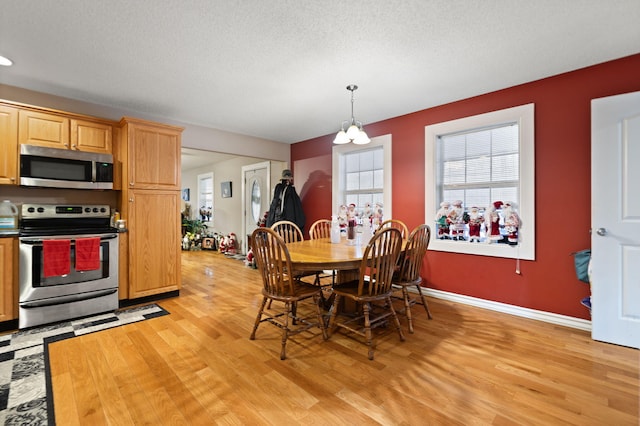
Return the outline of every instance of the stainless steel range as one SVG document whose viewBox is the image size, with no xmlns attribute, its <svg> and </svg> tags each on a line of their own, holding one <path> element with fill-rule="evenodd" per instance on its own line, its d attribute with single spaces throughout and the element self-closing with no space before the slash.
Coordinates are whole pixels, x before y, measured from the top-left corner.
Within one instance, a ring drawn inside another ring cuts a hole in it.
<svg viewBox="0 0 640 426">
<path fill-rule="evenodd" d="M 110 209 L 108 205 L 76 205 L 22 204 L 19 239 L 19 328 L 25 328 L 114 310 L 118 308 L 118 233 L 110 224 Z"/>
</svg>

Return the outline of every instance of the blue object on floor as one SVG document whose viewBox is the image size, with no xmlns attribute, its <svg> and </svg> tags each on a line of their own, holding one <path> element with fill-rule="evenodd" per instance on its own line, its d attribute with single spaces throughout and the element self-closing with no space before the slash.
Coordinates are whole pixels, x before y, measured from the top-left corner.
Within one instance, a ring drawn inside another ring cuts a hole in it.
<svg viewBox="0 0 640 426">
<path fill-rule="evenodd" d="M 591 300 L 590 296 L 586 296 L 588 297 L 583 298 L 580 303 L 584 306 L 588 308 L 591 313 Z"/>
</svg>

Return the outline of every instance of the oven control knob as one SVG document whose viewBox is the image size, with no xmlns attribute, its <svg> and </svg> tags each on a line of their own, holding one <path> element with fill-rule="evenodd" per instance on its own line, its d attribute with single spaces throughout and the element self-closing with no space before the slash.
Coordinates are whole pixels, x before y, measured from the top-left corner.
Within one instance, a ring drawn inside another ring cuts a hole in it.
<svg viewBox="0 0 640 426">
<path fill-rule="evenodd" d="M 35 208 L 33 207 L 28 207 L 27 210 L 29 213 L 33 213 L 35 210 Z"/>
<path fill-rule="evenodd" d="M 87 207 L 83 210 L 87 213 L 90 213 L 91 212 L 91 208 Z"/>
<path fill-rule="evenodd" d="M 44 213 L 45 209 L 42 207 L 38 207 L 37 210 L 38 213 Z"/>
<path fill-rule="evenodd" d="M 101 209 L 100 207 L 100 212 L 102 213 L 106 213 L 106 208 L 102 207 Z"/>
</svg>

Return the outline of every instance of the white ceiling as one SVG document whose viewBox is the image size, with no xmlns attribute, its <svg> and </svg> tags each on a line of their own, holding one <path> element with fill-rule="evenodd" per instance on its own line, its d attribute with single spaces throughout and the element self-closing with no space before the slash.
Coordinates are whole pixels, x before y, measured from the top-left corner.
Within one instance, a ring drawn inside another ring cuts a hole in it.
<svg viewBox="0 0 640 426">
<path fill-rule="evenodd" d="M 350 115 L 350 95 L 345 86 L 356 83 L 355 118 L 366 124 L 640 52 L 640 0 L 495 0 L 473 1 L 451 0 L 242 0 L 3 0 L 0 9 L 0 54 L 12 58 L 14 67 L 0 67 L 0 82 L 42 92 L 204 126 L 289 143 L 335 132 Z"/>
</svg>

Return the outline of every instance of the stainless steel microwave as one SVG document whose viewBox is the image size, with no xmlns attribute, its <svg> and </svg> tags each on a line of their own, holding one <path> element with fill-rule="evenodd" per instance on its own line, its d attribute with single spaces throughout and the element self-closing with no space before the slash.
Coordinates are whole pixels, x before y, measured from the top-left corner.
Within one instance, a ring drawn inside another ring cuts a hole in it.
<svg viewBox="0 0 640 426">
<path fill-rule="evenodd" d="M 20 145 L 20 186 L 28 186 L 81 189 L 113 189 L 113 155 L 103 154 L 28 145 Z"/>
</svg>

